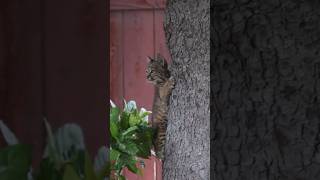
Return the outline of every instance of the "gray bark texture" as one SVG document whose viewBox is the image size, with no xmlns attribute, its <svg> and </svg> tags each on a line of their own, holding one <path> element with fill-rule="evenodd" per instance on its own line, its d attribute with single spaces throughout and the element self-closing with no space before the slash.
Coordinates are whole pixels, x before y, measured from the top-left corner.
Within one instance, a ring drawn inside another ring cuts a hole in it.
<svg viewBox="0 0 320 180">
<path fill-rule="evenodd" d="M 169 0 L 167 4 L 164 27 L 165 29 L 167 42 L 170 52 L 172 58 L 171 73 L 175 80 L 176 84 L 171 96 L 168 115 L 167 139 L 165 147 L 165 159 L 163 169 L 163 176 L 165 180 L 205 180 L 209 179 L 210 169 L 210 98 L 210 7 L 209 0 Z"/>
<path fill-rule="evenodd" d="M 212 138 L 211 158 L 212 168 L 211 177 L 215 180 L 320 180 L 320 58 L 320 6 L 319 1 L 309 0 L 304 1 L 292 0 L 268 0 L 264 1 L 244 0 L 216 0 L 213 5 L 213 30 L 211 31 L 213 39 L 213 59 L 211 68 L 212 76 L 212 103 L 213 119 L 211 124 L 213 129 Z"/>
</svg>

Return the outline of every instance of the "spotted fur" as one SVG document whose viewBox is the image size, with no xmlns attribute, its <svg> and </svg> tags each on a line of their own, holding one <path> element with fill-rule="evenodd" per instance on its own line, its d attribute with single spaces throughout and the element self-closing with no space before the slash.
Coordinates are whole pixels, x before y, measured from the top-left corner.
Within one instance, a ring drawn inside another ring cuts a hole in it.
<svg viewBox="0 0 320 180">
<path fill-rule="evenodd" d="M 164 160 L 164 152 L 166 136 L 167 120 L 168 105 L 170 96 L 173 88 L 174 88 L 174 79 L 170 75 L 166 61 L 159 53 L 155 59 L 149 57 L 149 61 L 146 72 L 147 80 L 155 85 L 155 93 L 152 114 L 152 126 L 156 131 L 154 139 L 154 146 L 157 157 Z"/>
</svg>

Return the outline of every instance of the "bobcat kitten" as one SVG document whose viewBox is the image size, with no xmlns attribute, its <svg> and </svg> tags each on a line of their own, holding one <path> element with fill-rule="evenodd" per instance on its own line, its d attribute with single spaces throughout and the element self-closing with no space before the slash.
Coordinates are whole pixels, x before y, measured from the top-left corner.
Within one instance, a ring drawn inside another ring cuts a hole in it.
<svg viewBox="0 0 320 180">
<path fill-rule="evenodd" d="M 168 105 L 170 96 L 175 84 L 174 79 L 170 75 L 166 61 L 159 53 L 155 59 L 149 57 L 149 61 L 146 72 L 147 80 L 155 85 L 155 93 L 152 114 L 152 126 L 156 131 L 154 139 L 154 145 L 156 156 L 162 160 L 164 160 L 164 151 L 166 135 Z"/>
</svg>

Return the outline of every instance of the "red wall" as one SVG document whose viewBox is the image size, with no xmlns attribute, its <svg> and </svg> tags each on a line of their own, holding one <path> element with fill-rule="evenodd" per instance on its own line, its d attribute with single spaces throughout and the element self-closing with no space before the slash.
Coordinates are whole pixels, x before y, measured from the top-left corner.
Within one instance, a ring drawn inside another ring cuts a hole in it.
<svg viewBox="0 0 320 180">
<path fill-rule="evenodd" d="M 122 98 L 124 97 L 127 101 L 133 99 L 136 101 L 139 107 L 144 107 L 151 111 L 153 99 L 153 86 L 146 81 L 145 74 L 146 65 L 148 61 L 147 56 L 154 56 L 154 54 L 159 53 L 163 54 L 168 60 L 170 60 L 168 51 L 165 44 L 165 40 L 163 28 L 163 20 L 165 1 L 163 0 L 111 0 L 110 5 L 111 10 L 110 15 L 110 97 L 118 106 L 122 106 Z M 125 174 L 129 180 L 137 180 L 139 179 L 150 180 L 154 179 L 154 162 L 157 162 L 157 179 L 161 179 L 161 164 L 154 157 L 146 161 L 146 167 L 144 170 L 144 175 L 140 177 L 125 170 Z"/>
<path fill-rule="evenodd" d="M 107 6 L 106 1 L 96 0 L 37 0 L 33 1 L 25 0 L 1 0 L 0 5 L 0 118 L 14 131 L 21 142 L 33 145 L 33 154 L 35 163 L 39 162 L 42 156 L 46 135 L 42 117 L 46 117 L 54 129 L 68 122 L 73 122 L 79 124 L 84 132 L 87 147 L 92 155 L 96 154 L 99 147 L 108 143 L 107 121 L 108 117 L 108 81 L 109 69 L 107 63 L 107 16 L 106 12 Z M 0 139 L 0 146 L 7 145 Z"/>
</svg>

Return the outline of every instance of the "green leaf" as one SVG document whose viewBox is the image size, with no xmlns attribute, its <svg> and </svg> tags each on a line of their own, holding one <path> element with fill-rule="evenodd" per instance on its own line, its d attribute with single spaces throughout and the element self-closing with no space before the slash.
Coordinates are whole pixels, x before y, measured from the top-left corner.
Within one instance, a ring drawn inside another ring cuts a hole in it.
<svg viewBox="0 0 320 180">
<path fill-rule="evenodd" d="M 118 108 L 114 107 L 116 108 L 111 108 L 110 117 L 110 128 L 111 136 L 116 139 L 120 138 L 119 137 L 119 131 L 118 124 L 119 112 L 120 112 L 119 108 Z"/>
<path fill-rule="evenodd" d="M 96 173 L 97 175 L 97 179 L 100 180 L 104 180 L 105 177 L 109 177 L 111 172 L 110 163 L 111 162 L 107 162 L 104 166 L 105 167 L 103 167 Z"/>
<path fill-rule="evenodd" d="M 119 175 L 118 180 L 126 180 L 126 179 L 123 175 Z"/>
<path fill-rule="evenodd" d="M 128 137 L 133 135 L 138 128 L 137 126 L 133 126 L 129 128 L 124 132 L 122 134 L 123 136 L 127 136 Z"/>
<path fill-rule="evenodd" d="M 23 173 L 20 171 L 16 171 L 12 169 L 5 169 L 2 173 L 1 171 L 0 178 L 2 180 L 27 180 L 27 174 Z"/>
<path fill-rule="evenodd" d="M 139 129 L 136 134 L 137 138 L 136 142 L 141 143 L 147 144 L 151 146 L 152 145 L 153 135 L 154 133 L 152 128 L 148 127 L 144 127 L 140 126 Z"/>
<path fill-rule="evenodd" d="M 64 171 L 63 180 L 81 180 L 81 179 L 78 175 L 74 169 L 71 164 L 66 164 L 65 169 L 64 167 Z"/>
<path fill-rule="evenodd" d="M 126 166 L 126 161 L 122 159 L 126 159 L 124 158 L 120 158 L 127 155 L 123 154 L 121 154 L 119 158 L 117 159 L 115 163 L 112 164 L 111 169 L 111 170 L 115 170 L 117 173 L 121 172 L 122 168 Z"/>
<path fill-rule="evenodd" d="M 111 161 L 115 161 L 119 158 L 120 154 L 120 152 L 112 148 L 110 150 L 110 159 Z"/>
<path fill-rule="evenodd" d="M 110 121 L 117 122 L 118 122 L 120 110 L 118 107 L 114 107 L 110 109 Z"/>
<path fill-rule="evenodd" d="M 127 164 L 129 165 L 127 166 L 128 170 L 136 174 L 138 173 L 138 168 L 137 168 L 135 163 L 133 164 L 129 163 L 131 164 Z"/>
<path fill-rule="evenodd" d="M 81 175 L 85 174 L 85 170 L 86 152 L 85 150 L 80 150 L 76 151 L 73 151 L 71 155 L 72 157 L 69 161 L 72 165 L 75 171 L 78 173 L 83 174 Z"/>
<path fill-rule="evenodd" d="M 138 157 L 147 158 L 150 156 L 151 156 L 150 146 L 144 144 L 139 146 L 138 145 L 139 152 L 138 150 L 137 155 Z"/>
<path fill-rule="evenodd" d="M 13 166 L 18 167 L 25 170 L 28 169 L 29 169 L 31 162 L 31 146 L 27 145 L 18 144 L 18 145 L 9 146 L 8 149 L 8 163 Z"/>
<path fill-rule="evenodd" d="M 53 162 L 52 162 L 47 158 L 46 158 L 42 160 L 40 164 L 40 169 L 34 174 L 36 178 L 34 179 L 37 180 L 60 180 L 62 179 L 62 175 L 61 172 L 56 169 Z"/>
<path fill-rule="evenodd" d="M 129 120 L 130 114 L 124 111 L 125 112 L 122 112 L 120 117 L 120 121 L 119 125 L 120 123 L 120 128 L 123 130 L 125 130 L 129 128 Z"/>
<path fill-rule="evenodd" d="M 144 127 L 140 126 L 139 129 L 139 130 L 136 134 L 137 138 L 133 141 L 136 143 L 139 150 L 137 153 L 137 155 L 138 157 L 147 158 L 151 155 L 151 151 L 150 151 L 152 147 L 153 133 L 153 129 L 149 127 Z"/>
<path fill-rule="evenodd" d="M 133 156 L 122 154 L 119 159 L 120 164 L 121 164 L 125 165 L 128 169 L 129 170 L 134 173 L 136 174 L 138 172 L 138 168 L 136 166 L 137 161 L 135 157 L 136 156 Z"/>
<path fill-rule="evenodd" d="M 0 174 L 0 179 L 21 180 L 26 180 L 27 178 L 27 174 L 31 165 L 31 147 L 28 145 L 16 144 L 18 145 L 12 145 L 7 147 L 0 150 L 0 165 L 1 169 Z"/>
<path fill-rule="evenodd" d="M 88 154 L 89 153 L 85 153 L 85 174 L 84 172 L 85 176 L 85 180 L 96 180 L 97 178 L 95 174 L 93 165 Z"/>
<path fill-rule="evenodd" d="M 136 153 L 140 150 L 138 149 L 136 144 L 131 142 L 128 142 L 126 145 L 126 152 L 131 155 L 136 155 Z"/>
<path fill-rule="evenodd" d="M 130 128 L 131 127 L 137 125 L 142 121 L 140 120 L 142 120 L 140 116 L 135 112 L 135 113 L 130 114 L 129 121 Z"/>
<path fill-rule="evenodd" d="M 111 135 L 113 138 L 118 139 L 119 137 L 119 130 L 116 122 L 110 121 L 110 129 Z"/>
<path fill-rule="evenodd" d="M 121 171 L 123 167 L 127 167 L 131 172 L 136 173 L 138 172 L 136 165 L 135 167 L 136 162 L 137 162 L 135 157 L 133 156 L 132 156 L 125 154 L 121 154 L 121 155 L 117 161 L 114 166 L 117 174 L 120 175 L 121 173 Z"/>
</svg>

